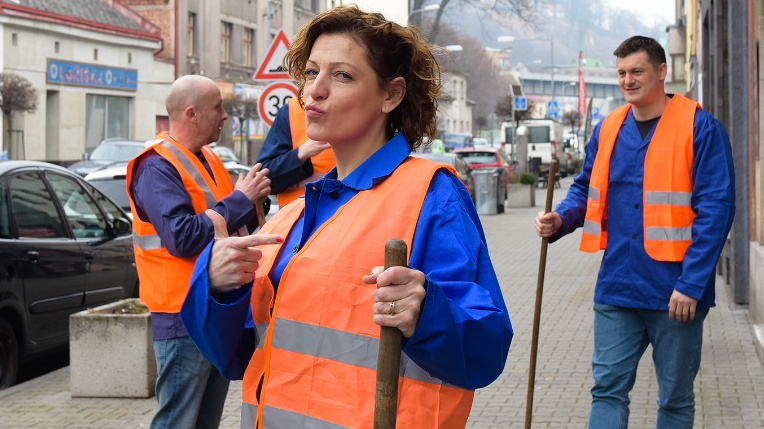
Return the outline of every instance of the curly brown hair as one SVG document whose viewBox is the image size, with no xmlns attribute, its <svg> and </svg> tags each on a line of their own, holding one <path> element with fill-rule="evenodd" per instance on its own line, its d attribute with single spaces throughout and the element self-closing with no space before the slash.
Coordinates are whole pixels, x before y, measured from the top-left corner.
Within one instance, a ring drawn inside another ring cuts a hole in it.
<svg viewBox="0 0 764 429">
<path fill-rule="evenodd" d="M 435 135 L 437 128 L 436 120 L 437 100 L 441 93 L 442 84 L 440 67 L 433 53 L 436 47 L 428 42 L 416 27 L 411 26 L 405 27 L 384 18 L 383 14 L 366 12 L 353 5 L 336 7 L 317 15 L 299 30 L 284 59 L 284 63 L 292 77 L 297 81 L 301 101 L 306 80 L 305 72 L 308 59 L 316 39 L 323 34 L 342 34 L 352 38 L 366 51 L 368 64 L 375 70 L 380 87 L 386 89 L 394 78 L 403 77 L 406 83 L 406 90 L 403 100 L 390 114 L 386 138 L 391 139 L 397 132 L 403 132 L 413 150 L 420 146 L 425 136 L 431 137 Z"/>
</svg>

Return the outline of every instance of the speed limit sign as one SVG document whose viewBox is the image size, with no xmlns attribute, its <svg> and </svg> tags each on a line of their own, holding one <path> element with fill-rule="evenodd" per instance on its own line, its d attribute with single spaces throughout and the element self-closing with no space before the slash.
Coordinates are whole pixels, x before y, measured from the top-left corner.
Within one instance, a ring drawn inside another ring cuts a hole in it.
<svg viewBox="0 0 764 429">
<path fill-rule="evenodd" d="M 298 89 L 295 85 L 290 82 L 281 81 L 272 83 L 263 90 L 258 102 L 258 112 L 260 117 L 269 127 L 272 126 L 274 120 L 280 108 L 286 104 L 289 98 L 297 97 Z"/>
</svg>

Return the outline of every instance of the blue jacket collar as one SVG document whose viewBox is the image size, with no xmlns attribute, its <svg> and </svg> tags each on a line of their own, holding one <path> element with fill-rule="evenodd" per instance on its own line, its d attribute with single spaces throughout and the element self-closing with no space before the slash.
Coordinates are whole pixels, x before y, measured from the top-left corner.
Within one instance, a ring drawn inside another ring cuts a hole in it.
<svg viewBox="0 0 764 429">
<path fill-rule="evenodd" d="M 410 146 L 403 133 L 398 133 L 388 142 L 342 180 L 343 185 L 358 191 L 371 189 L 386 178 L 408 157 L 411 152 Z M 331 179 L 337 179 L 336 167 L 325 176 Z"/>
</svg>

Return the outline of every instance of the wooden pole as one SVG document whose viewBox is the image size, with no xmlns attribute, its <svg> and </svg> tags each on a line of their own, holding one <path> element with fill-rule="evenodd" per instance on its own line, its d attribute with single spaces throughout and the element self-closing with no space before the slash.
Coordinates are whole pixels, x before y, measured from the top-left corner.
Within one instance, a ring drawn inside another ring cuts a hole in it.
<svg viewBox="0 0 764 429">
<path fill-rule="evenodd" d="M 526 410 L 525 429 L 531 429 L 534 391 L 535 385 L 535 376 L 539 331 L 540 319 L 544 280 L 548 242 L 548 238 L 542 237 L 539 265 L 533 324 L 529 372 L 529 378 L 527 394 Z M 550 164 L 549 174 L 547 182 L 547 192 L 545 208 L 545 213 L 549 213 L 552 209 L 553 191 L 556 182 L 557 160 L 552 160 Z"/>
<path fill-rule="evenodd" d="M 393 327 L 381 326 L 377 367 L 374 421 L 373 429 L 395 429 L 397 413 L 398 385 L 401 349 L 402 345 L 402 332 L 398 329 Z M 407 266 L 407 246 L 404 241 L 397 239 L 390 239 L 385 246 L 385 269 L 394 266 Z"/>
</svg>

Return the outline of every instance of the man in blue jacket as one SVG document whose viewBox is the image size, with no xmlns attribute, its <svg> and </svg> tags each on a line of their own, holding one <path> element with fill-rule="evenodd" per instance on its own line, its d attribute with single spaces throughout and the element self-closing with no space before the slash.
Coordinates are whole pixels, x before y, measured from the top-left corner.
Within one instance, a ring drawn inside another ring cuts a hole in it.
<svg viewBox="0 0 764 429">
<path fill-rule="evenodd" d="M 589 428 L 627 428 L 629 412 L 629 393 L 634 385 L 638 363 L 648 345 L 652 345 L 655 368 L 659 389 L 656 428 L 692 428 L 695 408 L 693 384 L 700 365 L 704 319 L 715 302 L 715 265 L 730 229 L 734 215 L 734 173 L 729 139 L 721 124 L 695 102 L 678 94 L 668 95 L 663 91 L 667 70 L 665 51 L 654 39 L 635 35 L 623 42 L 615 51 L 620 88 L 628 105 L 617 109 L 595 128 L 588 146 L 583 168 L 563 201 L 549 214 L 540 213 L 535 221 L 536 233 L 553 241 L 583 226 L 581 249 L 587 251 L 605 249 L 594 294 L 594 345 L 592 369 L 594 380 Z"/>
</svg>

